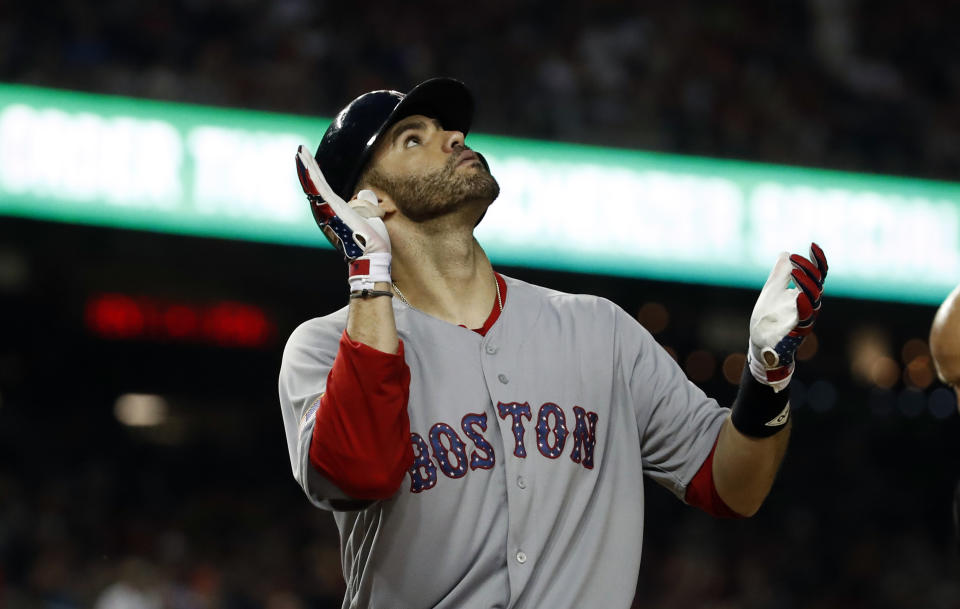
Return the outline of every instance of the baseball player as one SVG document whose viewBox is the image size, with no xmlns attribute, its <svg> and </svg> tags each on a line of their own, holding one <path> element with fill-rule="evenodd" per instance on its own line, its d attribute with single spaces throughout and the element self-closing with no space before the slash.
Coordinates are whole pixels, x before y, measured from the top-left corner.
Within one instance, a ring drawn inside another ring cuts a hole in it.
<svg viewBox="0 0 960 609">
<path fill-rule="evenodd" d="M 313 158 L 301 147 L 296 156 L 299 178 L 319 226 L 348 261 L 349 304 L 337 312 L 305 322 L 288 339 L 280 371 L 279 392 L 293 474 L 315 506 L 332 511 L 339 530 L 346 591 L 343 607 L 401 608 L 627 608 L 634 597 L 641 555 L 645 474 L 680 498 L 717 516 L 752 516 L 767 495 L 786 448 L 790 425 L 788 393 L 796 349 L 817 317 L 827 261 L 815 243 L 809 258 L 783 253 L 776 262 L 751 316 L 748 365 L 732 408 L 723 408 L 686 379 L 676 363 L 629 314 L 603 298 L 562 293 L 497 274 L 472 232 L 500 191 L 483 157 L 465 144 L 473 113 L 473 97 L 459 80 L 431 79 L 407 92 L 373 91 L 351 101 L 329 126 Z M 582 202 L 580 213 L 603 213 L 603 201 Z"/>
<path fill-rule="evenodd" d="M 929 342 L 932 357 L 937 374 L 941 381 L 953 389 L 957 396 L 959 409 L 960 407 L 960 286 L 957 286 L 947 297 L 936 312 L 930 331 Z M 954 487 L 952 510 L 955 542 L 960 546 L 960 480 Z"/>
</svg>

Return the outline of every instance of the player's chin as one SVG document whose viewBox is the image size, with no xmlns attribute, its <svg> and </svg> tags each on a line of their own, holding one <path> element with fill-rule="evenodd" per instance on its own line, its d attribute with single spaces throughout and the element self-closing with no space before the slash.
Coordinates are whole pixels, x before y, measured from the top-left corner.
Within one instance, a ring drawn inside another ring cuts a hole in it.
<svg viewBox="0 0 960 609">
<path fill-rule="evenodd" d="M 456 194 L 453 198 L 461 202 L 482 199 L 493 201 L 499 194 L 499 186 L 495 179 L 488 173 L 481 168 L 475 172 L 463 173 L 463 180 L 459 182 Z"/>
</svg>

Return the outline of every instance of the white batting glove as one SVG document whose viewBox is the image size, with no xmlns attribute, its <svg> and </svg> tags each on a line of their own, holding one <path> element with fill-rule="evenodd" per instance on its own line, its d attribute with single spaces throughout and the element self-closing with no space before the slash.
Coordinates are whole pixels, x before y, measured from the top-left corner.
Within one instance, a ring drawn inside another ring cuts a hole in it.
<svg viewBox="0 0 960 609">
<path fill-rule="evenodd" d="M 780 254 L 759 296 L 750 318 L 750 336 L 747 360 L 751 372 L 755 379 L 779 392 L 789 385 L 795 366 L 795 353 L 805 336 L 810 333 L 820 309 L 823 284 L 828 268 L 827 261 L 822 249 L 815 243 L 811 243 L 809 260 L 797 254 L 789 255 L 786 251 Z M 792 279 L 795 287 L 788 287 Z"/>
<path fill-rule="evenodd" d="M 359 191 L 357 198 L 347 203 L 333 191 L 324 177 L 313 156 L 300 145 L 296 157 L 297 172 L 304 192 L 310 202 L 312 212 L 327 239 L 349 261 L 349 280 L 352 291 L 373 289 L 376 282 L 391 282 L 391 245 L 388 232 L 382 219 L 384 214 L 374 193 L 368 190 Z"/>
</svg>

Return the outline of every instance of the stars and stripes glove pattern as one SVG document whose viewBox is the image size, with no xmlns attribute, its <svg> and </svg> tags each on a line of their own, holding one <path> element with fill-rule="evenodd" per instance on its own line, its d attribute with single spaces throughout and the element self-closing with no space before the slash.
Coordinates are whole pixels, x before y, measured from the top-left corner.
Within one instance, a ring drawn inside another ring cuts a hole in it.
<svg viewBox="0 0 960 609">
<path fill-rule="evenodd" d="M 811 243 L 809 259 L 797 254 L 781 253 L 762 290 L 753 310 L 750 321 L 750 335 L 747 359 L 750 371 L 758 382 L 770 386 L 777 392 L 783 390 L 790 382 L 795 366 L 795 354 L 802 341 L 811 331 L 819 313 L 824 280 L 827 274 L 828 266 L 824 251 L 815 243 Z"/>
<path fill-rule="evenodd" d="M 297 172 L 302 188 L 308 199 L 313 215 L 327 239 L 349 262 L 349 283 L 352 291 L 372 290 L 376 282 L 391 282 L 391 246 L 389 236 L 383 221 L 384 211 L 379 207 L 376 195 L 370 190 L 359 191 L 357 198 L 347 203 L 331 189 L 314 158 L 300 145 L 296 155 Z"/>
</svg>

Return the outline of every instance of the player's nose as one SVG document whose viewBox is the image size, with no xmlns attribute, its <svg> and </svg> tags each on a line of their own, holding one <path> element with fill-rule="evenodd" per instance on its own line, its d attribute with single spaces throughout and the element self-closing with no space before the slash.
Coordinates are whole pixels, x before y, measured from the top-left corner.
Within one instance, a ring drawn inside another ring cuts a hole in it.
<svg viewBox="0 0 960 609">
<path fill-rule="evenodd" d="M 452 152 L 457 149 L 465 146 L 465 134 L 460 131 L 444 131 L 444 152 Z"/>
</svg>

